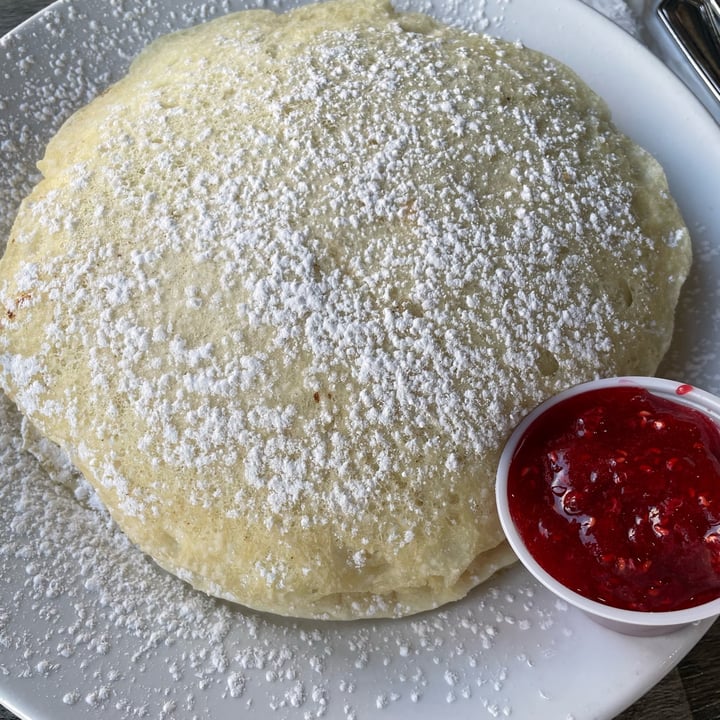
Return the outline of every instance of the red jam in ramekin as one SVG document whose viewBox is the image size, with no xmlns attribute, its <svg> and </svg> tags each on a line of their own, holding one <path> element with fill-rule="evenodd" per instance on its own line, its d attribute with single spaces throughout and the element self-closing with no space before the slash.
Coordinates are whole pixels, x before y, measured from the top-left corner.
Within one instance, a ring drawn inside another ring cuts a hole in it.
<svg viewBox="0 0 720 720">
<path fill-rule="evenodd" d="M 645 612 L 668 612 L 696 606 L 720 597 L 720 429 L 706 414 L 677 400 L 656 395 L 641 387 L 632 384 L 600 387 L 566 397 L 549 406 L 524 429 L 511 458 L 507 475 L 507 500 L 510 517 L 530 554 L 545 571 L 569 589 L 589 599 L 616 608 Z M 693 389 L 678 383 L 674 391 L 678 397 Z"/>
</svg>

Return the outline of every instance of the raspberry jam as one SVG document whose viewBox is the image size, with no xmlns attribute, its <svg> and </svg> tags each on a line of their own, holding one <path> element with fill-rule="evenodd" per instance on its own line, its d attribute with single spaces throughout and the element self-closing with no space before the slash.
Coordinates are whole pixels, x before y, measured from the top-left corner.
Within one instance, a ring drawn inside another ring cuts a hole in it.
<svg viewBox="0 0 720 720">
<path fill-rule="evenodd" d="M 552 407 L 528 427 L 512 458 L 508 480 L 509 513 L 530 553 L 548 573 L 577 593 L 610 606 L 637 611 L 667 611 L 683 609 L 720 597 L 720 429 L 702 413 L 678 402 L 656 396 L 641 388 L 626 386 L 592 390 L 567 398 Z"/>
</svg>

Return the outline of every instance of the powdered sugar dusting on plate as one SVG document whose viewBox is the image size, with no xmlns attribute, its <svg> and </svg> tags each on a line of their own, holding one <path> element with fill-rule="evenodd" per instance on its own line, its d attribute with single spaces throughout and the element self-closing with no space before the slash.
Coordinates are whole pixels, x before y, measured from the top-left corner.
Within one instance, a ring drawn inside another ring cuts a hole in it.
<svg viewBox="0 0 720 720">
<path fill-rule="evenodd" d="M 439 691 L 448 703 L 471 706 L 470 699 L 503 712 L 511 707 L 502 689 L 509 673 L 526 671 L 533 660 L 522 652 L 513 657 L 496 653 L 497 643 L 523 645 L 523 636 L 531 632 L 547 635 L 547 648 L 554 647 L 558 635 L 572 643 L 572 619 L 528 579 L 519 580 L 509 592 L 499 578 L 461 604 L 405 620 L 350 625 L 286 620 L 254 613 L 204 596 L 156 567 L 128 541 L 99 506 L 90 487 L 69 469 L 52 481 L 22 447 L 19 415 L 4 398 L 0 405 L 2 483 L 0 487 L 0 563 L 4 588 L 0 602 L 0 672 L 7 678 L 42 681 L 57 698 L 57 718 L 78 716 L 69 712 L 118 718 L 155 717 L 194 718 L 223 717 L 249 709 L 261 716 L 296 717 L 368 717 L 368 710 L 391 708 L 401 714 Z"/>
<path fill-rule="evenodd" d="M 489 707 L 509 707 L 502 688 L 507 675 L 528 665 L 528 657 L 498 657 L 494 651 L 500 635 L 521 635 L 531 629 L 548 631 L 548 639 L 567 618 L 529 582 L 521 582 L 510 594 L 495 583 L 461 606 L 403 621 L 345 626 L 287 621 L 255 614 L 205 597 L 158 569 L 130 545 L 103 513 L 88 506 L 88 488 L 56 484 L 43 475 L 32 458 L 21 454 L 8 428 L 17 429 L 17 419 L 3 402 L 3 463 L 12 458 L 11 478 L 2 485 L 3 534 L 0 555 L 4 572 L 21 560 L 25 576 L 22 592 L 4 593 L 0 609 L 0 639 L 3 645 L 2 672 L 16 678 L 45 678 L 59 699 L 56 717 L 64 717 L 62 704 L 92 716 L 101 710 L 104 717 L 207 717 L 210 706 L 222 717 L 248 709 L 260 715 L 276 710 L 280 717 L 367 717 L 369 692 L 377 707 L 403 712 L 440 688 L 453 705 L 479 699 Z"/>
</svg>

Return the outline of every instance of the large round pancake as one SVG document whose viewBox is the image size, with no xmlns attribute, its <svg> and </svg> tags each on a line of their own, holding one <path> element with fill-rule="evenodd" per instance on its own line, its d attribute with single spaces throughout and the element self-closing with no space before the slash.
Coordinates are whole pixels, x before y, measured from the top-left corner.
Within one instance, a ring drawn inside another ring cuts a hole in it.
<svg viewBox="0 0 720 720">
<path fill-rule="evenodd" d="M 19 211 L 0 270 L 0 298 L 5 308 L 0 344 L 2 385 L 40 431 L 66 449 L 131 539 L 167 568 L 206 591 L 263 610 L 296 615 L 339 618 L 408 614 L 460 597 L 509 559 L 494 509 L 493 478 L 498 451 L 512 426 L 533 404 L 562 387 L 600 375 L 654 373 L 672 334 L 673 312 L 690 260 L 689 239 L 657 163 L 613 128 L 603 102 L 566 68 L 530 50 L 439 26 L 424 16 L 396 15 L 383 3 L 342 2 L 308 6 L 284 15 L 249 10 L 157 41 L 134 64 L 128 76 L 70 119 L 47 147 L 41 181 Z"/>
</svg>

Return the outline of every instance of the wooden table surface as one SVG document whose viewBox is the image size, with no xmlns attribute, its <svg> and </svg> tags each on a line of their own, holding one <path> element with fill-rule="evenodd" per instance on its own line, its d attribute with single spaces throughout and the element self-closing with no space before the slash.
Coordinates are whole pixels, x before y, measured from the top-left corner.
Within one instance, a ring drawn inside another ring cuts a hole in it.
<svg viewBox="0 0 720 720">
<path fill-rule="evenodd" d="M 619 716 L 615 720 L 720 720 L 720 621 L 718 621 L 692 651 L 653 689 Z M 0 37 L 26 19 L 49 4 L 48 0 L 0 0 Z M 16 716 L 0 705 L 0 720 L 16 720 Z M 518 720 L 532 720 L 522 718 Z"/>
</svg>

